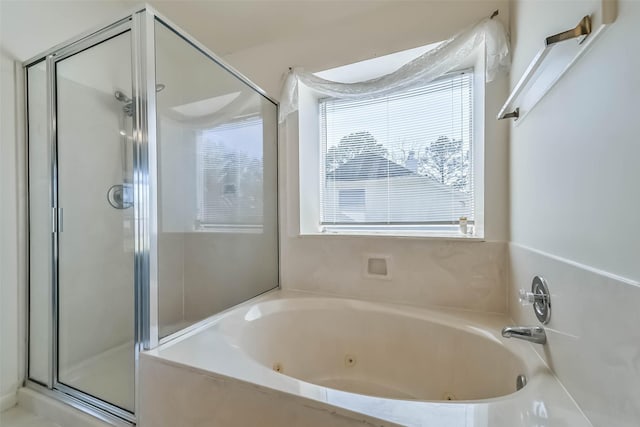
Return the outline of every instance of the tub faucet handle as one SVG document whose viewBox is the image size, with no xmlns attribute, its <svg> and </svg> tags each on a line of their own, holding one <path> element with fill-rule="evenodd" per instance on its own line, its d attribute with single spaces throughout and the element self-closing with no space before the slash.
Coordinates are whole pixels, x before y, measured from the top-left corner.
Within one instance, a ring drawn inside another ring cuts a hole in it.
<svg viewBox="0 0 640 427">
<path fill-rule="evenodd" d="M 549 322 L 551 313 L 551 299 L 548 287 L 546 281 L 541 276 L 535 276 L 532 282 L 532 287 L 530 292 L 523 289 L 519 289 L 519 301 L 524 306 L 529 305 L 533 305 L 534 312 L 537 318 L 541 323 L 546 324 Z"/>
<path fill-rule="evenodd" d="M 529 292 L 523 289 L 519 289 L 519 299 L 520 303 L 524 306 L 532 304 L 539 302 L 543 303 L 545 300 L 545 296 L 541 294 L 533 293 L 535 292 Z"/>
</svg>

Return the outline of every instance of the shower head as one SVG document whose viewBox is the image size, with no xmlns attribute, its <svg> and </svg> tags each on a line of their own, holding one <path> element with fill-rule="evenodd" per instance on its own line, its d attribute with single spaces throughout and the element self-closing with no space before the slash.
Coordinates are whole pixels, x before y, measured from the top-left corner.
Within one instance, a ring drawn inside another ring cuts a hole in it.
<svg viewBox="0 0 640 427">
<path fill-rule="evenodd" d="M 115 91 L 114 95 L 117 100 L 125 104 L 123 107 L 123 111 L 125 115 L 131 117 L 133 114 L 133 103 L 131 98 L 130 98 L 122 92 L 120 91 Z"/>
<path fill-rule="evenodd" d="M 131 99 L 121 91 L 116 91 L 114 94 L 116 99 L 121 102 L 126 103 L 132 102 L 131 101 Z"/>
<path fill-rule="evenodd" d="M 126 115 L 130 117 L 133 115 L 133 104 L 132 99 L 120 91 L 115 91 L 114 95 L 117 100 L 125 104 L 123 107 L 123 110 Z M 166 86 L 159 82 L 156 86 L 156 92 L 162 91 Z"/>
<path fill-rule="evenodd" d="M 131 117 L 133 116 L 133 103 L 131 102 L 127 102 L 123 107 L 123 112 L 124 112 L 126 116 Z"/>
<path fill-rule="evenodd" d="M 132 99 L 130 98 L 122 92 L 118 90 L 119 91 L 115 91 L 114 95 L 117 100 L 121 102 L 126 103 L 131 102 Z M 165 89 L 165 85 L 161 83 L 157 83 L 159 84 L 156 84 L 156 92 L 159 92 Z"/>
</svg>

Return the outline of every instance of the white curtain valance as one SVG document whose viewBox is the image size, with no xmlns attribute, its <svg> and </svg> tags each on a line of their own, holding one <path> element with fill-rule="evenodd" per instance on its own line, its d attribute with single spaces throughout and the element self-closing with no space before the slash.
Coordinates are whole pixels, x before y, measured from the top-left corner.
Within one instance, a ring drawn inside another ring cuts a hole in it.
<svg viewBox="0 0 640 427">
<path fill-rule="evenodd" d="M 404 65 L 395 71 L 377 78 L 355 83 L 343 83 L 327 80 L 305 71 L 301 68 L 295 68 L 289 71 L 284 84 L 280 102 L 279 123 L 284 122 L 288 115 L 298 110 L 298 87 L 300 83 L 324 95 L 340 98 L 373 98 L 403 89 L 428 83 L 447 73 L 463 67 L 475 49 L 484 44 L 486 57 L 485 81 L 490 83 L 500 71 L 508 71 L 510 64 L 510 48 L 507 34 L 502 24 L 497 19 L 485 18 L 473 26 L 460 32 L 431 50 Z"/>
</svg>

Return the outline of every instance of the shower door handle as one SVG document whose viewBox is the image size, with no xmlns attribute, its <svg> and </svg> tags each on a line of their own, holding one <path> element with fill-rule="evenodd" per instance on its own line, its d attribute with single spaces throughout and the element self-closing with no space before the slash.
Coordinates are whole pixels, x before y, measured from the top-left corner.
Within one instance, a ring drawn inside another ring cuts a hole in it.
<svg viewBox="0 0 640 427">
<path fill-rule="evenodd" d="M 53 231 L 54 233 L 58 233 L 63 231 L 63 209 L 61 208 L 54 208 L 56 207 L 52 208 L 52 219 Z"/>
</svg>

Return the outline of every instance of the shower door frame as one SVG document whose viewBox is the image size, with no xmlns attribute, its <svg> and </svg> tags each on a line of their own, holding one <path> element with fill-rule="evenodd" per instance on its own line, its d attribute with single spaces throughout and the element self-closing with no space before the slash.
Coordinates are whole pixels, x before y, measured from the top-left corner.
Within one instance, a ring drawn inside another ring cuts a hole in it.
<svg viewBox="0 0 640 427">
<path fill-rule="evenodd" d="M 28 67 L 47 60 L 46 72 L 49 92 L 47 96 L 48 138 L 52 150 L 51 167 L 51 208 L 57 208 L 56 191 L 57 187 L 56 132 L 56 96 L 54 62 L 73 53 L 89 48 L 117 34 L 130 30 L 132 42 L 132 97 L 134 104 L 133 133 L 134 243 L 134 336 L 135 372 L 134 413 L 130 412 L 57 382 L 57 321 L 58 311 L 56 294 L 57 288 L 57 223 L 52 225 L 52 269 L 51 286 L 52 292 L 49 343 L 49 382 L 44 384 L 29 378 L 29 306 L 25 312 L 27 350 L 25 354 L 25 386 L 43 393 L 113 425 L 120 426 L 129 426 L 138 422 L 140 396 L 139 377 L 139 352 L 157 347 L 158 343 L 172 339 L 187 332 L 203 322 L 199 322 L 160 341 L 158 323 L 158 204 L 158 186 L 156 120 L 155 28 L 156 19 L 176 33 L 192 46 L 275 105 L 277 118 L 280 104 L 241 73 L 153 8 L 145 4 L 131 9 L 128 13 L 117 16 L 103 25 L 56 46 L 22 63 L 24 72 L 26 161 L 25 178 L 28 193 L 29 162 L 28 137 Z M 27 192 L 27 241 L 26 248 L 27 270 L 27 283 L 29 279 L 29 198 Z M 276 226 L 278 254 L 280 230 L 278 220 Z M 26 301 L 29 305 L 29 283 L 26 288 Z M 276 163 L 279 157 L 276 143 Z M 280 200 L 276 194 L 276 208 Z M 279 278 L 276 288 L 281 287 Z"/>
<path fill-rule="evenodd" d="M 98 30 L 90 31 L 22 63 L 24 76 L 26 143 L 26 180 L 28 185 L 29 156 L 28 67 L 42 62 L 46 62 L 48 141 L 51 155 L 50 172 L 50 202 L 52 211 L 51 240 L 52 249 L 50 286 L 51 296 L 48 351 L 48 382 L 44 384 L 29 377 L 29 339 L 27 339 L 25 386 L 46 394 L 113 425 L 126 426 L 136 423 L 139 404 L 138 388 L 138 365 L 140 352 L 155 347 L 158 341 L 157 326 L 157 242 L 156 203 L 157 199 L 155 81 L 154 14 L 148 7 L 138 8 Z M 59 233 L 61 229 L 61 215 L 58 204 L 57 117 L 57 86 L 56 63 L 126 32 L 131 34 L 132 98 L 134 103 L 133 130 L 133 155 L 134 279 L 132 290 L 134 301 L 134 389 L 134 412 L 129 411 L 59 382 L 58 377 L 58 350 L 59 324 L 58 289 Z M 27 238 L 27 279 L 29 276 L 29 238 Z M 29 334 L 30 306 L 26 311 L 27 334 Z M 27 304 L 29 304 L 29 284 L 27 283 Z M 27 196 L 27 217 L 29 211 Z"/>
</svg>

